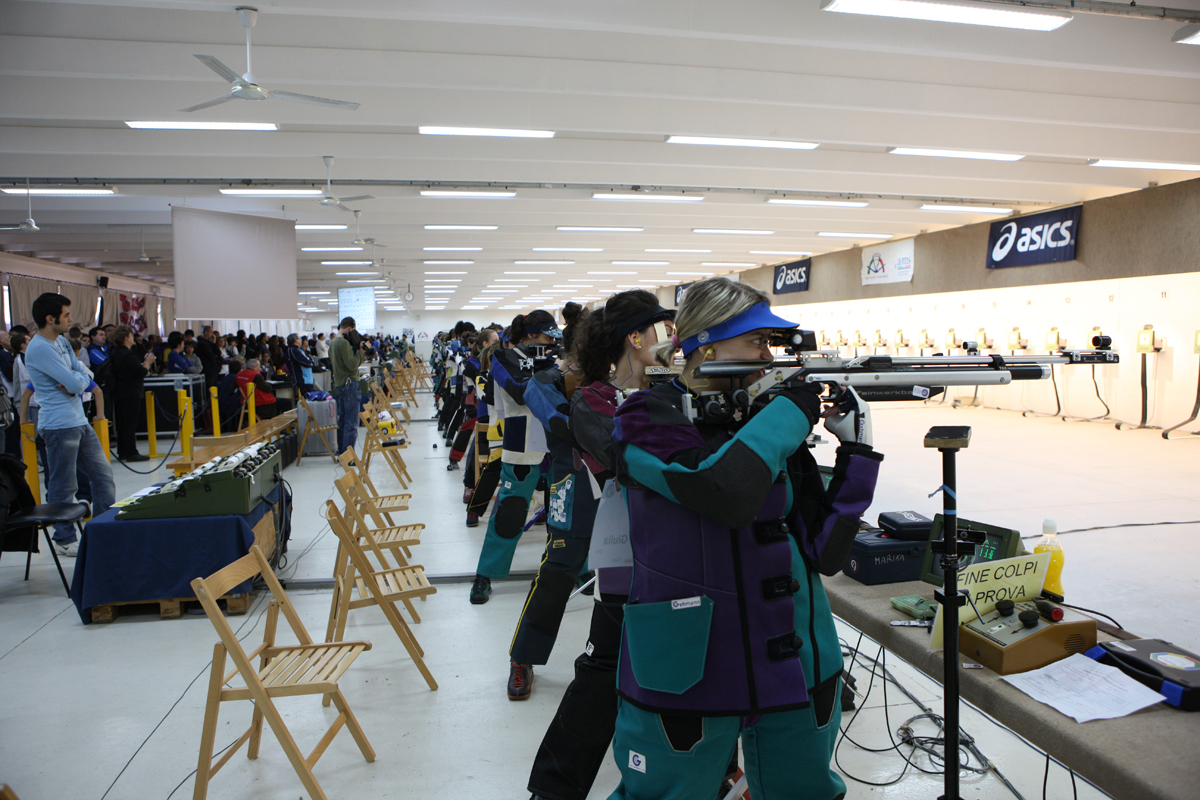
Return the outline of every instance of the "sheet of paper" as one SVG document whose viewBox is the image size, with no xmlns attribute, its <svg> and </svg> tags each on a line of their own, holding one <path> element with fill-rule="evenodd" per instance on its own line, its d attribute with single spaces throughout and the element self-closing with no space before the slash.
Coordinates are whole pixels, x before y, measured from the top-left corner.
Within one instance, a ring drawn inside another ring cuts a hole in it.
<svg viewBox="0 0 1200 800">
<path fill-rule="evenodd" d="M 1076 653 L 1068 658 L 1037 670 L 1002 678 L 1032 697 L 1081 722 L 1122 717 L 1162 701 L 1166 698 L 1113 667 L 1105 666 L 1082 654 Z"/>
<path fill-rule="evenodd" d="M 152 485 L 139 490 L 128 497 L 120 501 L 114 502 L 112 506 L 122 507 L 131 503 L 137 498 L 150 494 L 158 485 Z"/>
</svg>

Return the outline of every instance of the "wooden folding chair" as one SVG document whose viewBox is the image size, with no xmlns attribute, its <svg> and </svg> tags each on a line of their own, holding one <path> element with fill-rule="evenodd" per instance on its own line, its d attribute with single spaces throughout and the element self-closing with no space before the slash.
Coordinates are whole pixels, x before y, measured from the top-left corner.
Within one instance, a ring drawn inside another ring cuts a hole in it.
<svg viewBox="0 0 1200 800">
<path fill-rule="evenodd" d="M 374 454 L 408 447 L 407 438 L 396 438 L 381 425 L 376 411 L 368 404 L 368 409 L 358 413 L 364 430 L 364 437 L 362 457 L 365 466 L 369 467 Z"/>
<path fill-rule="evenodd" d="M 473 464 L 475 485 L 478 486 L 480 474 L 487 463 L 489 459 L 490 453 L 483 453 L 479 445 L 480 441 L 487 441 L 487 436 L 488 424 L 477 421 L 473 435 L 475 438 L 475 443 Z"/>
<path fill-rule="evenodd" d="M 398 431 L 403 432 L 408 435 L 404 425 L 397 413 L 398 410 L 407 423 L 411 425 L 411 417 L 407 409 L 407 400 L 392 401 L 383 388 L 373 384 L 372 390 L 377 407 L 382 411 L 387 413 L 395 423 Z"/>
<path fill-rule="evenodd" d="M 333 432 L 336 441 L 336 432 L 339 427 L 335 417 L 335 423 L 323 425 L 317 422 L 312 408 L 297 386 L 297 395 L 299 403 L 307 415 L 307 419 L 300 443 L 296 461 L 297 466 L 300 465 L 304 453 L 305 443 L 310 431 L 314 431 L 320 438 L 332 458 L 337 459 L 334 447 L 331 446 L 325 436 L 326 432 Z"/>
<path fill-rule="evenodd" d="M 394 520 L 390 517 L 390 512 L 408 510 L 408 505 L 412 495 L 407 493 L 383 495 L 379 493 L 370 477 L 368 470 L 363 467 L 352 447 L 348 447 L 337 459 L 339 463 L 347 473 L 354 472 L 358 477 L 371 500 L 373 505 L 384 516 L 387 525 L 395 525 Z M 376 523 L 381 526 L 385 524 L 382 520 L 376 519 Z"/>
<path fill-rule="evenodd" d="M 335 481 L 335 485 L 342 497 L 346 508 L 346 515 L 351 517 L 357 523 L 356 532 L 361 536 L 366 531 L 370 531 L 380 545 L 392 551 L 401 565 L 407 565 L 407 558 L 411 558 L 410 548 L 420 544 L 420 537 L 425 525 L 420 523 L 405 525 L 371 525 L 366 518 L 370 502 L 356 473 L 350 472 Z M 346 554 L 339 551 L 335 563 L 335 577 L 344 567 Z M 420 622 L 413 609 L 414 621 Z"/>
<path fill-rule="evenodd" d="M 207 578 L 197 578 L 190 584 L 221 639 L 215 646 L 193 800 L 204 800 L 210 780 L 249 739 L 248 758 L 257 759 L 264 718 L 266 719 L 312 800 L 327 800 L 311 770 L 343 725 L 347 726 L 368 763 L 376 756 L 338 685 L 338 680 L 361 653 L 372 648 L 367 641 L 314 643 L 274 574 L 262 550 L 256 545 L 248 554 Z M 233 587 L 261 573 L 273 598 L 268 609 L 263 643 L 247 654 L 216 602 Z M 307 694 L 321 694 L 333 702 L 339 715 L 307 758 L 301 753 L 273 699 Z M 213 766 L 212 761 L 220 702 L 253 699 L 254 707 L 251 726 Z M 280 610 L 297 638 L 298 645 L 277 646 L 274 639 Z M 245 688 L 224 688 L 237 675 L 245 682 Z M 226 674 L 226 656 L 234 662 L 234 669 Z M 257 657 L 259 661 L 257 668 L 250 661 Z"/>
<path fill-rule="evenodd" d="M 241 396 L 241 405 L 238 422 L 236 430 L 239 431 L 245 427 L 247 414 L 248 402 L 247 403 L 248 396 L 247 387 L 239 387 L 239 392 Z M 252 384 L 247 384 L 247 386 L 252 386 Z"/>
<path fill-rule="evenodd" d="M 396 606 L 396 601 L 402 601 L 417 620 L 411 601 L 436 593 L 420 565 L 391 566 L 381 546 L 370 529 L 351 532 L 351 526 L 332 501 L 326 501 L 327 520 L 339 541 L 339 547 L 348 557 L 342 571 L 336 575 L 326 639 L 334 640 L 343 636 L 350 610 L 372 605 L 379 606 L 432 691 L 439 687 L 423 661 L 424 652 Z M 379 566 L 372 563 L 367 551 L 373 554 Z"/>
</svg>

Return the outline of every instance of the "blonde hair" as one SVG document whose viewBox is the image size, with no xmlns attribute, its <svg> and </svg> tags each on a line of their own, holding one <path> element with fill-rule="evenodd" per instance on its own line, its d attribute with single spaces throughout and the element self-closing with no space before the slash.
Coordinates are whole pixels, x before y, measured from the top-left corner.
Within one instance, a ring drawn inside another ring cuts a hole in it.
<svg viewBox="0 0 1200 800">
<path fill-rule="evenodd" d="M 770 301 L 766 294 L 750 286 L 721 277 L 712 277 L 697 282 L 688 288 L 675 316 L 676 339 L 680 342 L 731 318 L 760 303 Z M 655 359 L 664 366 L 670 366 L 677 347 L 672 340 L 657 344 L 653 351 Z"/>
</svg>

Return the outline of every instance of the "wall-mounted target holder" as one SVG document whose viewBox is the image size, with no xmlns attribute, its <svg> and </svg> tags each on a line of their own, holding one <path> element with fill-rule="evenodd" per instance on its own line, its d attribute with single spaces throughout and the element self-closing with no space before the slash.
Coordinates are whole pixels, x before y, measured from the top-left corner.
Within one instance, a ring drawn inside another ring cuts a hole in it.
<svg viewBox="0 0 1200 800">
<path fill-rule="evenodd" d="M 1009 335 L 1008 342 L 1008 349 L 1013 352 L 1024 350 L 1028 344 L 1022 337 L 1019 327 L 1014 326 Z"/>
<path fill-rule="evenodd" d="M 1159 429 L 1160 426 L 1147 425 L 1149 411 L 1148 368 L 1148 360 L 1150 355 L 1161 351 L 1163 344 L 1163 340 L 1156 336 L 1153 325 L 1147 323 L 1137 336 L 1137 350 L 1141 357 L 1140 385 L 1141 389 L 1141 408 L 1140 421 L 1137 426 L 1130 426 L 1126 423 L 1119 422 L 1114 425 L 1117 430 Z"/>
<path fill-rule="evenodd" d="M 1197 382 L 1197 394 L 1195 403 L 1193 409 L 1189 418 L 1178 424 L 1164 430 L 1161 435 L 1165 439 L 1170 439 L 1169 434 L 1178 429 L 1189 424 L 1195 420 L 1200 416 L 1200 375 L 1198 375 Z M 1200 355 L 1200 330 L 1194 331 L 1194 354 Z M 1200 430 L 1190 432 L 1185 435 L 1196 436 L 1200 436 Z"/>
</svg>

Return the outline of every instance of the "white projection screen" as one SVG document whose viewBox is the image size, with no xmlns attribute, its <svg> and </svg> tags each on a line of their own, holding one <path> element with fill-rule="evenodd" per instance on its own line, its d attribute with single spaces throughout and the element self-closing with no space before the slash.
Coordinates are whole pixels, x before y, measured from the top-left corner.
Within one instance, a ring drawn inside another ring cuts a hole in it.
<svg viewBox="0 0 1200 800">
<path fill-rule="evenodd" d="M 232 319 L 297 319 L 297 280 L 295 220 L 208 210 L 175 205 L 172 209 L 176 318 L 186 320 Z"/>
<path fill-rule="evenodd" d="M 356 329 L 362 332 L 372 332 L 376 325 L 376 300 L 374 287 L 360 287 L 356 288 L 342 288 L 338 290 L 338 320 L 349 316 L 355 319 Z"/>
</svg>

